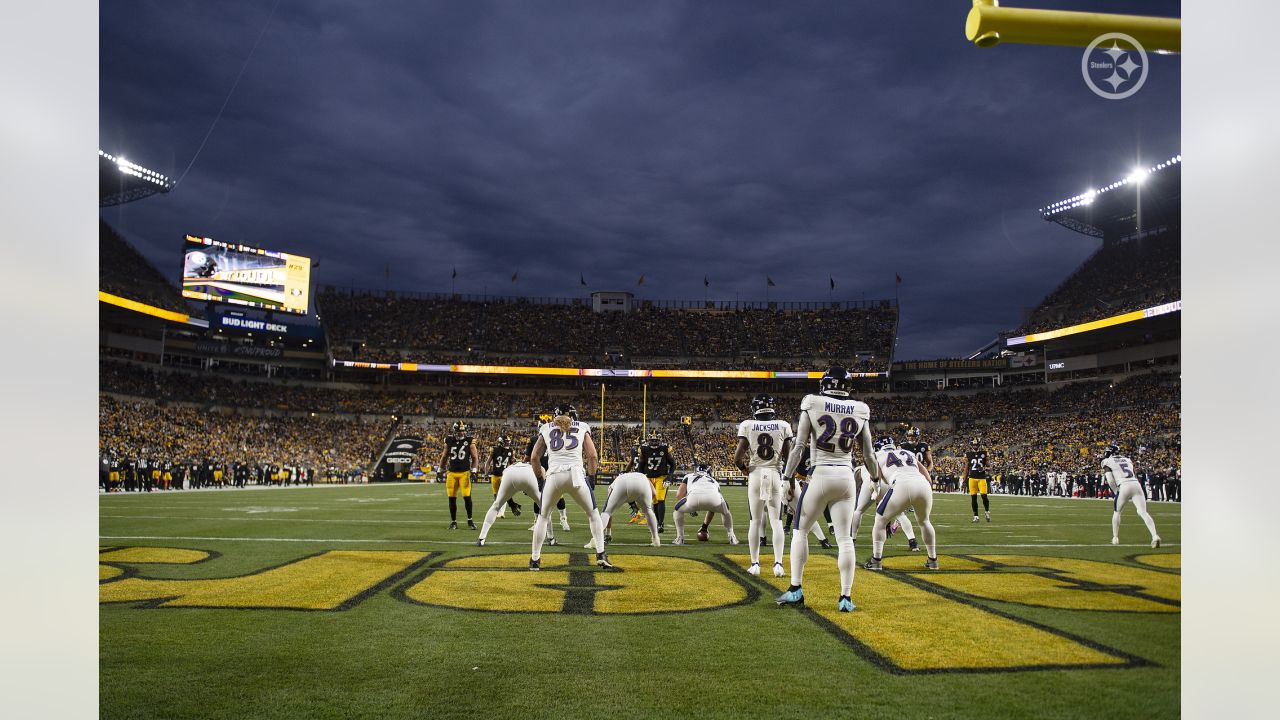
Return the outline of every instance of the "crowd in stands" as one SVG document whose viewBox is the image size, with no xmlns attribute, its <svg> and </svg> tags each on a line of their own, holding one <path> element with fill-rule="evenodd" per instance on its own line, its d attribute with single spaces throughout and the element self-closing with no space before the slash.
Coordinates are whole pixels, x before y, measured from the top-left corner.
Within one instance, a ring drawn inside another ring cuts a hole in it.
<svg viewBox="0 0 1280 720">
<path fill-rule="evenodd" d="M 678 309 L 642 305 L 630 312 L 594 312 L 586 300 L 554 305 L 520 300 L 477 302 L 448 298 L 399 297 L 392 294 L 354 294 L 328 291 L 316 298 L 337 359 L 376 362 L 412 362 L 586 366 L 635 365 L 690 368 L 751 367 L 782 370 L 811 369 L 838 361 L 855 371 L 886 371 L 898 320 L 896 307 L 801 309 Z"/>
<path fill-rule="evenodd" d="M 99 289 L 118 296 L 142 302 L 157 307 L 183 313 L 188 312 L 177 287 L 168 280 L 130 244 L 127 240 L 100 218 L 99 225 Z"/>
<path fill-rule="evenodd" d="M 136 466 L 215 467 L 226 475 L 225 482 L 230 485 L 236 468 L 289 468 L 292 479 L 346 476 L 368 466 L 372 456 L 382 449 L 390 422 L 362 422 L 358 418 L 341 416 L 313 417 L 246 416 L 141 400 L 119 400 L 100 394 L 99 415 L 99 451 L 102 456 L 123 467 Z M 192 482 L 199 482 L 199 475 L 191 477 Z"/>
<path fill-rule="evenodd" d="M 1159 235 L 1106 244 L 1091 256 L 1032 312 L 1018 332 L 1022 334 L 1039 332 L 1079 324 L 1174 301 L 1180 298 L 1180 233 L 1167 232 Z"/>
</svg>

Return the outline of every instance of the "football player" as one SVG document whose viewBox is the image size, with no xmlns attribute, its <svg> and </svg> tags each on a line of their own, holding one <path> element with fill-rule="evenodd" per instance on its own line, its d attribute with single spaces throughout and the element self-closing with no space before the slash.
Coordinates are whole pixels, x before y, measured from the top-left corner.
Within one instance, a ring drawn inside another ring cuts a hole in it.
<svg viewBox="0 0 1280 720">
<path fill-rule="evenodd" d="M 804 604 L 802 581 L 808 555 L 807 532 L 819 521 L 824 507 L 830 506 L 838 551 L 838 563 L 841 585 L 837 608 L 841 612 L 851 612 L 855 608 L 850 596 L 856 565 L 856 560 L 851 532 L 856 491 L 856 483 L 853 470 L 853 451 L 856 445 L 861 445 L 863 459 L 874 480 L 882 475 L 875 462 L 870 433 L 870 408 L 864 403 L 850 398 L 853 377 L 843 367 L 833 366 L 820 379 L 819 392 L 803 398 L 796 433 L 796 446 L 789 457 L 784 475 L 790 495 L 795 493 L 795 472 L 801 460 L 803 446 L 810 445 L 813 468 L 808 485 L 798 500 L 791 544 L 791 586 L 776 599 L 778 604 Z"/>
<path fill-rule="evenodd" d="M 512 464 L 505 467 L 500 477 L 495 498 L 485 517 L 476 543 L 478 547 L 485 545 L 488 532 L 504 507 L 511 502 L 516 493 L 523 492 L 532 499 L 535 509 L 539 506 L 541 491 L 539 481 L 527 459 L 521 462 Z M 546 543 L 553 546 L 557 544 L 553 525 L 548 523 Z"/>
<path fill-rule="evenodd" d="M 550 520 L 550 503 L 566 495 L 573 499 L 587 514 L 592 537 L 595 545 L 597 565 L 604 568 L 613 568 L 604 550 L 603 528 L 587 476 L 596 474 L 599 457 L 587 424 L 578 421 L 578 413 L 571 404 L 559 404 L 552 411 L 552 421 L 540 426 L 537 440 L 531 454 L 531 464 L 536 476 L 543 480 L 539 515 L 535 525 L 529 570 L 539 570 L 541 548 Z M 544 471 L 541 462 L 544 456 L 548 458 L 548 466 Z"/>
<path fill-rule="evenodd" d="M 657 431 L 651 433 L 648 439 L 634 449 L 631 470 L 643 473 L 654 487 L 654 499 L 653 508 L 658 524 L 657 532 L 664 533 L 665 513 L 666 479 L 675 467 L 675 461 L 668 446 Z M 629 522 L 643 522 L 644 518 L 638 509 Z"/>
<path fill-rule="evenodd" d="M 751 403 L 752 418 L 740 422 L 734 464 L 748 477 L 749 527 L 748 543 L 751 557 L 750 574 L 758 576 L 760 572 L 759 559 L 764 520 L 767 515 L 772 535 L 774 559 L 773 575 L 780 578 L 785 574 L 782 562 L 785 531 L 781 520 L 782 488 L 779 466 L 781 460 L 789 455 L 793 434 L 790 424 L 777 418 L 775 398 L 767 394 L 757 394 Z"/>
<path fill-rule="evenodd" d="M 810 457 L 810 449 L 805 447 L 799 464 L 795 472 L 795 477 L 800 489 L 800 494 L 788 494 L 784 491 L 782 502 L 782 515 L 786 532 L 790 533 L 795 520 L 796 507 L 804 489 L 808 487 L 808 479 L 812 469 Z M 831 550 L 833 547 L 823 530 L 821 523 L 815 523 L 811 531 L 819 541 L 822 548 Z M 824 509 L 824 519 L 829 513 L 829 509 Z"/>
<path fill-rule="evenodd" d="M 535 420 L 532 434 L 527 443 L 523 457 L 523 462 L 530 463 L 533 450 L 539 437 L 538 431 L 541 426 L 540 422 Z M 556 504 L 562 529 L 567 532 L 571 529 L 567 519 L 567 506 L 563 495 Z M 541 459 L 540 464 L 544 472 L 548 469 L 548 459 L 545 454 Z M 556 544 L 553 540 L 554 534 L 548 525 L 548 543 L 552 545 Z M 540 504 L 535 501 L 534 508 L 535 516 L 541 514 Z M 538 487 L 540 495 L 544 484 L 543 478 L 538 478 Z M 535 522 L 528 529 L 532 532 L 536 527 L 536 517 Z"/>
<path fill-rule="evenodd" d="M 612 514 L 626 503 L 635 503 L 642 511 L 651 535 L 651 546 L 659 547 L 661 543 L 658 534 L 659 525 L 653 510 L 655 489 L 650 479 L 641 472 L 627 472 L 616 477 L 609 487 L 604 508 L 600 514 L 601 522 L 606 527 L 604 539 L 607 544 L 612 540 L 609 530 Z M 590 542 L 585 547 L 594 547 Z"/>
<path fill-rule="evenodd" d="M 1151 535 L 1151 548 L 1160 548 L 1161 542 L 1154 521 L 1147 510 L 1146 498 L 1132 461 L 1122 454 L 1118 445 L 1111 444 L 1104 451 L 1102 465 L 1104 478 L 1113 491 L 1112 544 L 1117 546 L 1122 509 L 1127 503 L 1132 502 L 1138 515 L 1144 522 Z"/>
<path fill-rule="evenodd" d="M 978 496 L 981 495 L 983 507 L 987 522 L 991 522 L 991 516 L 989 510 L 987 453 L 978 437 L 973 437 L 971 441 L 971 448 L 966 454 L 966 463 L 962 472 L 962 482 L 967 486 L 970 497 L 973 516 L 972 522 L 979 523 L 978 508 Z"/>
<path fill-rule="evenodd" d="M 861 522 L 866 510 L 875 505 L 877 500 L 888 487 L 884 482 L 878 483 L 871 480 L 869 474 L 864 467 L 857 467 L 855 471 L 855 477 L 858 488 L 857 500 L 855 504 L 853 525 L 851 532 L 855 541 L 860 528 Z M 887 533 L 890 537 L 901 528 L 907 540 L 909 549 L 914 552 L 919 552 L 919 545 L 914 533 L 913 526 L 904 509 L 888 526 Z M 908 450 L 904 452 L 913 452 Z"/>
<path fill-rule="evenodd" d="M 932 501 L 932 489 L 927 468 L 922 467 L 917 461 L 915 452 L 897 448 L 892 437 L 882 437 L 875 442 L 875 461 L 882 471 L 883 481 L 887 488 L 878 504 L 873 531 L 873 549 L 872 556 L 863 567 L 869 570 L 882 570 L 882 555 L 890 518 L 898 516 L 908 507 L 914 507 L 920 522 L 927 552 L 926 569 L 937 570 L 936 535 L 930 517 Z"/>
<path fill-rule="evenodd" d="M 503 435 L 499 435 L 489 457 L 487 471 L 491 479 L 492 492 L 496 498 L 498 494 L 504 471 L 512 464 L 514 456 L 511 439 Z M 505 506 L 500 508 L 497 517 L 505 517 L 505 511 L 509 507 L 514 515 L 518 516 L 521 512 L 521 506 L 515 503 L 510 495 Z"/>
<path fill-rule="evenodd" d="M 934 464 L 933 456 L 930 445 L 922 440 L 921 429 L 912 425 L 906 432 L 906 441 L 900 444 L 898 448 L 914 453 L 917 465 L 931 472 Z"/>
<path fill-rule="evenodd" d="M 710 473 L 710 464 L 694 458 L 694 470 L 683 477 L 674 508 L 676 527 L 676 537 L 672 544 L 681 545 L 685 543 L 684 532 L 685 518 L 686 514 L 695 514 L 699 512 L 710 511 L 721 513 L 728 541 L 732 545 L 737 545 L 738 541 L 734 532 L 731 512 L 719 489 L 719 484 Z M 705 540 L 707 526 L 704 522 L 699 532 L 699 539 Z"/>
<path fill-rule="evenodd" d="M 477 450 L 469 428 L 464 422 L 453 422 L 450 435 L 446 437 L 444 450 L 441 455 L 438 464 L 446 469 L 446 492 L 451 520 L 449 530 L 457 530 L 457 498 L 460 494 L 464 500 L 468 528 L 476 529 L 473 519 L 473 505 L 471 495 L 471 470 L 479 465 Z"/>
</svg>

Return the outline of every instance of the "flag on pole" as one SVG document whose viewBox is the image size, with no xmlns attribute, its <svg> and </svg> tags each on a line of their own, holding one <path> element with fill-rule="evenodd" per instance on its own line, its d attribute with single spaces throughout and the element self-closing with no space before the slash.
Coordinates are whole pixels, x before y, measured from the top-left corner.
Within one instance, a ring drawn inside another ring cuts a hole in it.
<svg viewBox="0 0 1280 720">
<path fill-rule="evenodd" d="M 709 279 L 708 277 L 704 275 L 704 288 L 709 286 Z"/>
<path fill-rule="evenodd" d="M 900 274 L 895 273 L 896 284 L 900 284 L 904 281 L 903 280 Z"/>
<path fill-rule="evenodd" d="M 835 286 L 835 282 L 834 281 L 833 276 L 829 276 L 830 290 L 834 290 Z"/>
<path fill-rule="evenodd" d="M 639 279 L 637 285 L 643 285 L 645 281 L 645 275 L 642 274 Z"/>
<path fill-rule="evenodd" d="M 580 272 L 580 285 L 585 286 L 587 286 L 584 275 Z"/>
<path fill-rule="evenodd" d="M 514 271 L 511 277 L 511 282 L 513 283 L 517 281 L 518 277 L 518 269 L 515 273 Z"/>
<path fill-rule="evenodd" d="M 455 265 L 455 267 L 453 267 L 451 279 L 456 279 L 457 275 L 458 275 Z"/>
<path fill-rule="evenodd" d="M 774 287 L 777 285 L 776 284 L 770 276 L 766 276 L 767 282 L 767 286 L 770 287 Z"/>
</svg>

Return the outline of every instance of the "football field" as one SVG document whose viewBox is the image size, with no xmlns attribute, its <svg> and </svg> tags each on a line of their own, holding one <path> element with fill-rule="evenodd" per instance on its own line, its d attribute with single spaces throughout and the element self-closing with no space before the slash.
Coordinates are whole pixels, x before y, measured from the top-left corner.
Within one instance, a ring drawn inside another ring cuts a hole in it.
<svg viewBox="0 0 1280 720">
<path fill-rule="evenodd" d="M 100 705 L 102 718 L 494 718 L 798 718 L 821 717 L 985 718 L 1174 717 L 1179 715 L 1181 506 L 1156 502 L 1149 506 L 1165 545 L 1153 551 L 1146 529 L 1131 508 L 1125 510 L 1120 546 L 1109 545 L 1111 501 L 993 496 L 993 522 L 972 524 L 967 495 L 934 496 L 941 571 L 925 572 L 923 552 L 911 553 L 900 533 L 886 544 L 884 572 L 857 570 L 852 594 L 857 611 L 839 615 L 836 553 L 811 538 L 805 609 L 777 607 L 773 600 L 789 581 L 771 575 L 772 548 L 762 548 L 763 578 L 748 575 L 746 490 L 726 489 L 741 545 L 729 546 L 717 518 L 708 543 L 696 542 L 697 521 L 689 519 L 689 545 L 676 548 L 670 509 L 663 548 L 647 547 L 648 531 L 617 517 L 609 553 L 616 570 L 595 568 L 584 513 L 570 503 L 571 532 L 556 531 L 562 544 L 544 549 L 541 573 L 528 572 L 532 502 L 519 495 L 525 513 L 497 521 L 484 548 L 475 547 L 476 530 L 449 530 L 444 485 L 390 485 L 101 495 L 100 500 Z M 474 486 L 477 526 L 492 499 L 487 483 Z M 870 513 L 856 542 L 859 565 L 870 556 Z"/>
</svg>

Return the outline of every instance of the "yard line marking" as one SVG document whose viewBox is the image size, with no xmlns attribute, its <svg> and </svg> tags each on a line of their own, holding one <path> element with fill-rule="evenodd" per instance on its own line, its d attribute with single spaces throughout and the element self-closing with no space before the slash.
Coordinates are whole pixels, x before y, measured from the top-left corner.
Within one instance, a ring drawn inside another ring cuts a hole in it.
<svg viewBox="0 0 1280 720">
<path fill-rule="evenodd" d="M 475 540 L 391 539 L 311 538 L 248 537 L 185 536 L 165 535 L 100 535 L 99 540 L 182 540 L 248 542 L 355 543 L 473 545 Z M 939 545 L 939 550 L 957 548 L 1086 548 L 1127 547 L 1148 548 L 1150 543 L 1112 545 L 1107 542 L 1087 544 L 1058 544 L 1042 543 L 1020 544 L 955 544 Z M 506 541 L 488 540 L 485 545 L 507 545 L 528 546 L 530 541 Z M 649 543 L 632 543 L 612 542 L 607 547 L 649 547 Z M 1161 547 L 1181 547 L 1180 543 L 1161 542 Z M 709 543 L 711 547 L 729 546 L 722 543 Z M 678 547 L 664 544 L 663 548 Z"/>
</svg>

